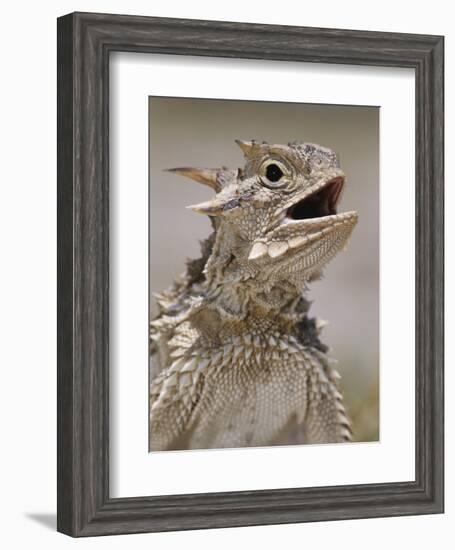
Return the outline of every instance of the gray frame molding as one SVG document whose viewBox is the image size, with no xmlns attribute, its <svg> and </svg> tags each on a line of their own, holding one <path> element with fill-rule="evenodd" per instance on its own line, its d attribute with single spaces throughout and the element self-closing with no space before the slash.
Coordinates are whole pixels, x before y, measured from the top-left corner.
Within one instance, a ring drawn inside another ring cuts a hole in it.
<svg viewBox="0 0 455 550">
<path fill-rule="evenodd" d="M 74 13 L 58 19 L 58 531 L 74 536 L 81 536 L 269 524 L 432 513 L 443 512 L 443 236 L 443 37 L 435 36 L 279 26 L 97 14 Z M 416 83 L 416 481 L 406 482 L 330 487 L 231 492 L 115 499 L 109 497 L 108 415 L 109 262 L 108 81 L 110 51 L 124 51 L 311 62 L 408 67 L 415 69 Z"/>
</svg>

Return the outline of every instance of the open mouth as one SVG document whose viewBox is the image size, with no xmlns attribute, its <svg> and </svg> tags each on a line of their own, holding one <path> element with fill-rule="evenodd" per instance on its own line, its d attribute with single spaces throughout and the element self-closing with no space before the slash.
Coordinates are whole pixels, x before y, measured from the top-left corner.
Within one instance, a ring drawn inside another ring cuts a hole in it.
<svg viewBox="0 0 455 550">
<path fill-rule="evenodd" d="M 286 217 L 291 220 L 302 220 L 329 216 L 337 214 L 337 204 L 339 201 L 344 184 L 344 177 L 337 177 L 328 181 L 324 186 L 287 209 Z"/>
<path fill-rule="evenodd" d="M 357 212 L 353 211 L 337 214 L 337 206 L 341 197 L 345 181 L 343 176 L 338 176 L 319 184 L 304 197 L 281 212 L 277 224 L 269 230 L 265 239 L 259 239 L 253 243 L 248 256 L 248 260 L 257 260 L 265 256 L 275 259 L 286 257 L 288 253 L 304 255 L 311 245 L 315 249 L 312 243 L 324 240 L 325 244 L 319 251 L 328 250 L 336 251 L 340 242 L 347 242 L 353 228 L 356 224 L 358 217 Z M 333 231 L 336 236 L 329 236 Z"/>
</svg>

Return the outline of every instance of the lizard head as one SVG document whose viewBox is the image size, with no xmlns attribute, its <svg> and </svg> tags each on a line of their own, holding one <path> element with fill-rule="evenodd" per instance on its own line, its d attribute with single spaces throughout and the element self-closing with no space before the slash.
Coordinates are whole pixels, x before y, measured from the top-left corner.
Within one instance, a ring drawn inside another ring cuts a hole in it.
<svg viewBox="0 0 455 550">
<path fill-rule="evenodd" d="M 171 171 L 191 178 L 212 188 L 217 193 L 211 200 L 191 207 L 194 211 L 211 216 L 216 232 L 216 242 L 213 255 L 224 258 L 224 273 L 242 274 L 244 280 L 253 280 L 263 285 L 267 282 L 291 284 L 301 290 L 307 281 L 319 276 L 324 265 L 346 246 L 352 231 L 357 222 L 357 212 L 338 213 L 337 208 L 345 182 L 345 176 L 340 168 L 337 156 L 333 151 L 318 145 L 307 143 L 292 143 L 282 145 L 236 140 L 244 154 L 246 162 L 242 169 L 230 170 L 226 168 L 215 169 L 176 168 Z M 212 256 L 209 264 L 219 265 Z"/>
</svg>

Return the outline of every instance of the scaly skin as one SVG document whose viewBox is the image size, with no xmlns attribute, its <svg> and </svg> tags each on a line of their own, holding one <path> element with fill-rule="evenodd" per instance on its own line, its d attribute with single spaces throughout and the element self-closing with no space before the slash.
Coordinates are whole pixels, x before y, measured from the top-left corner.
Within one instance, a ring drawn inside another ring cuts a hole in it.
<svg viewBox="0 0 455 550">
<path fill-rule="evenodd" d="M 203 244 L 202 258 L 189 263 L 186 273 L 171 289 L 157 296 L 160 312 L 151 325 L 150 450 L 235 447 L 285 444 L 289 442 L 310 443 L 342 442 L 351 440 L 350 424 L 338 387 L 338 375 L 319 338 L 321 323 L 307 316 L 309 304 L 303 296 L 307 283 L 321 276 L 323 266 L 346 246 L 358 218 L 355 212 L 336 214 L 336 208 L 345 181 L 335 153 L 318 145 L 302 143 L 283 145 L 237 141 L 247 159 L 243 170 L 178 168 L 171 171 L 210 186 L 217 193 L 212 200 L 189 208 L 211 217 L 215 233 Z"/>
</svg>

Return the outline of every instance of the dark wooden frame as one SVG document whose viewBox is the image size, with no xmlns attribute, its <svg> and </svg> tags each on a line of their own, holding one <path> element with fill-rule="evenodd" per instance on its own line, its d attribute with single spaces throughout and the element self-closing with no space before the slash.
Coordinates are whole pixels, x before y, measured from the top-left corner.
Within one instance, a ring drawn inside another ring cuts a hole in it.
<svg viewBox="0 0 455 550">
<path fill-rule="evenodd" d="M 58 531 L 74 536 L 177 530 L 433 513 L 443 512 L 443 110 L 443 37 L 435 36 L 262 25 L 222 22 L 76 13 L 58 19 Z M 416 472 L 416 481 L 362 485 L 129 498 L 109 498 L 108 413 L 109 332 L 109 197 L 108 146 L 109 55 L 113 50 L 168 54 L 405 67 L 414 68 L 416 81 Z"/>
</svg>

